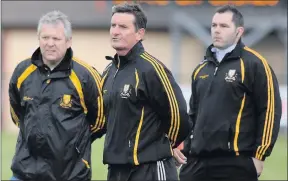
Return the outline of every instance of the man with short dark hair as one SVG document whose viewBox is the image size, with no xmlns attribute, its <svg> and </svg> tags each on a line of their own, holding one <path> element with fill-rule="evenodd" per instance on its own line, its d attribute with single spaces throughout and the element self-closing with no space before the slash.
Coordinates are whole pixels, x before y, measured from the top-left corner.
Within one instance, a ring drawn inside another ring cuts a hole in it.
<svg viewBox="0 0 288 181">
<path fill-rule="evenodd" d="M 102 83 L 103 85 L 103 94 L 105 113 L 105 117 L 107 121 L 107 131 L 105 139 L 104 154 L 103 162 L 108 165 L 108 180 L 178 180 L 177 172 L 172 149 L 177 147 L 188 136 L 190 128 L 186 103 L 180 88 L 175 81 L 170 71 L 157 59 L 145 51 L 141 42 L 145 34 L 147 19 L 139 5 L 125 3 L 113 7 L 110 31 L 111 41 L 111 45 L 117 52 L 114 57 L 105 57 L 112 61 L 103 73 Z"/>
<path fill-rule="evenodd" d="M 213 43 L 207 50 L 204 60 L 197 66 L 192 75 L 192 93 L 190 101 L 190 118 L 193 123 L 193 128 L 191 134 L 185 142 L 184 147 L 184 153 L 187 158 L 187 163 L 181 167 L 180 180 L 189 180 L 198 181 L 209 180 L 234 181 L 236 180 L 255 181 L 262 172 L 264 161 L 271 153 L 278 136 L 281 114 L 281 102 L 278 83 L 275 74 L 265 58 L 255 51 L 244 45 L 241 40 L 244 30 L 243 18 L 241 14 L 235 7 L 227 5 L 219 8 L 212 19 L 211 32 Z M 179 150 L 175 149 L 175 155 L 182 155 Z M 178 156 L 174 156 L 181 162 Z"/>
</svg>

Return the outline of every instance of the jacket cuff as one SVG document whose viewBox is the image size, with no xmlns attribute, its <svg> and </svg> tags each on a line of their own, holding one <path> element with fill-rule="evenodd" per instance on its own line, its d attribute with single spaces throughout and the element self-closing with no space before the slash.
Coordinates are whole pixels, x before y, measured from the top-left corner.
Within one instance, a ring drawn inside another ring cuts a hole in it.
<svg viewBox="0 0 288 181">
<path fill-rule="evenodd" d="M 261 154 L 257 154 L 256 151 L 255 151 L 253 155 L 255 156 L 253 157 L 261 161 L 265 161 L 265 160 L 267 156 Z"/>
</svg>

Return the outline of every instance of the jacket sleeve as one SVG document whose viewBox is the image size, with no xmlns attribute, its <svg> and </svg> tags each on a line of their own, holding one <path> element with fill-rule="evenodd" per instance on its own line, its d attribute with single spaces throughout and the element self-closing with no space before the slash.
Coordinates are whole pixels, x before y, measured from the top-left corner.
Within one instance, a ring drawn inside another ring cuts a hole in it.
<svg viewBox="0 0 288 181">
<path fill-rule="evenodd" d="M 91 140 L 93 141 L 98 138 L 102 137 L 106 132 L 105 125 L 105 121 L 103 103 L 103 99 L 100 82 L 101 84 L 101 77 L 99 73 L 95 69 L 91 67 L 89 71 L 90 73 L 84 89 L 85 101 L 87 108 L 87 118 L 89 122 L 91 125 Z"/>
<path fill-rule="evenodd" d="M 184 147 L 182 151 L 185 156 L 188 156 L 190 149 L 191 144 L 193 137 L 193 131 L 196 120 L 196 118 L 198 107 L 195 84 L 195 76 L 194 78 L 195 71 L 193 71 L 191 79 L 192 79 L 191 88 L 191 94 L 189 102 L 189 114 L 188 112 L 189 117 L 189 121 L 191 129 L 189 136 L 185 139 L 184 143 Z"/>
<path fill-rule="evenodd" d="M 19 127 L 19 120 L 20 122 L 23 118 L 23 112 L 21 106 L 21 100 L 18 88 L 17 88 L 18 72 L 19 71 L 17 67 L 19 66 L 17 66 L 14 71 L 10 80 L 9 85 L 9 95 L 10 109 L 10 113 L 13 121 L 15 125 Z"/>
<path fill-rule="evenodd" d="M 253 95 L 254 101 L 256 105 L 256 115 L 257 121 L 256 128 L 257 126 L 256 133 L 255 158 L 264 161 L 266 157 L 270 155 L 277 139 L 280 125 L 280 121 L 282 112 L 282 107 L 278 84 L 277 79 L 272 69 L 265 60 L 259 60 L 255 66 L 253 72 L 255 72 L 254 76 L 253 89 Z"/>
<path fill-rule="evenodd" d="M 190 131 L 190 126 L 188 118 L 187 109 L 187 105 L 181 90 L 180 88 L 174 79 L 171 73 L 168 69 L 163 66 L 159 64 L 159 66 L 155 66 L 153 70 L 149 71 L 146 75 L 147 75 L 147 81 L 146 79 L 147 84 L 148 94 L 151 104 L 153 108 L 157 112 L 161 119 L 164 130 L 168 137 L 171 142 L 172 148 L 176 148 L 188 135 Z"/>
</svg>

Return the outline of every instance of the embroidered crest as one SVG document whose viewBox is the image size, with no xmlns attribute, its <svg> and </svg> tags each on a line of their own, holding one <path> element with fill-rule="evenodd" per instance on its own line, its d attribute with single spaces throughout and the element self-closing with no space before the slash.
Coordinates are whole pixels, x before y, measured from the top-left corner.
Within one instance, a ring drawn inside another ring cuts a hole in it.
<svg viewBox="0 0 288 181">
<path fill-rule="evenodd" d="M 61 99 L 60 106 L 64 108 L 68 108 L 72 107 L 71 95 L 67 95 L 65 93 Z"/>
<path fill-rule="evenodd" d="M 129 84 L 125 84 L 123 89 L 120 95 L 122 99 L 123 98 L 127 98 L 130 97 L 131 93 L 131 86 Z"/>
<path fill-rule="evenodd" d="M 225 78 L 226 82 L 234 82 L 236 80 L 237 76 L 236 70 L 235 69 L 231 69 L 227 72 L 229 73 L 226 73 L 226 77 Z"/>
</svg>

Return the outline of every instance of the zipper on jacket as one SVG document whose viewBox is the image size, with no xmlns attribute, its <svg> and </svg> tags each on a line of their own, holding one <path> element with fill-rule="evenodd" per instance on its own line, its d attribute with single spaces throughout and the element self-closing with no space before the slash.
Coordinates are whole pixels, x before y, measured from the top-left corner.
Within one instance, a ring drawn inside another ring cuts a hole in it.
<svg viewBox="0 0 288 181">
<path fill-rule="evenodd" d="M 113 96 L 114 95 L 110 92 L 115 89 L 113 89 L 114 85 L 114 82 L 117 74 L 119 70 L 119 69 L 118 67 L 114 75 L 112 80 L 111 91 L 109 91 L 109 97 Z M 109 109 L 111 109 L 112 101 L 111 99 L 109 102 Z M 114 118 L 114 115 L 113 116 Z"/>
<path fill-rule="evenodd" d="M 85 131 L 83 131 L 83 127 L 84 127 L 82 123 L 82 126 L 80 130 L 80 133 L 77 138 L 75 144 L 75 148 L 79 156 L 81 153 L 79 149 L 80 143 L 80 142 L 82 139 L 85 133 Z"/>
<path fill-rule="evenodd" d="M 215 65 L 214 76 L 215 77 L 217 73 L 218 69 L 218 68 L 220 64 L 212 60 L 208 60 L 208 62 L 211 62 Z M 214 77 L 209 84 L 207 90 L 208 94 L 210 94 L 211 88 L 214 81 Z"/>
<path fill-rule="evenodd" d="M 220 63 L 218 62 L 216 62 L 212 60 L 208 60 L 208 61 L 213 63 L 215 65 L 214 76 L 216 76 L 218 69 L 218 68 L 220 65 Z"/>
<path fill-rule="evenodd" d="M 228 143 L 228 149 L 231 150 L 231 144 L 229 140 Z"/>
<path fill-rule="evenodd" d="M 233 133 L 232 130 L 231 125 L 229 125 L 228 134 L 228 143 L 227 144 L 229 152 L 231 150 L 231 146 L 232 134 Z"/>
<path fill-rule="evenodd" d="M 217 65 L 214 72 L 214 76 L 216 76 L 218 70 L 218 66 Z"/>
<path fill-rule="evenodd" d="M 116 73 L 115 71 L 114 77 L 115 78 L 117 74 L 119 69 L 120 69 L 120 62 L 121 64 L 119 56 L 117 56 L 118 60 L 118 65 L 116 66 L 117 68 Z M 113 80 L 114 83 L 114 78 Z M 111 85 L 113 86 L 113 84 Z M 114 87 L 112 87 L 112 88 L 113 88 Z"/>
<path fill-rule="evenodd" d="M 215 68 L 214 72 L 214 76 L 216 76 L 218 71 L 218 69 L 221 63 L 223 62 L 224 58 L 223 59 L 220 63 L 217 63 L 213 61 L 210 61 L 214 63 L 216 67 Z"/>
<path fill-rule="evenodd" d="M 120 180 L 121 176 L 121 170 L 119 170 L 117 176 L 117 181 L 122 181 Z"/>
<path fill-rule="evenodd" d="M 117 74 L 119 69 L 117 67 L 117 69 L 114 75 L 113 82 L 114 84 L 114 78 L 115 78 Z"/>
</svg>

